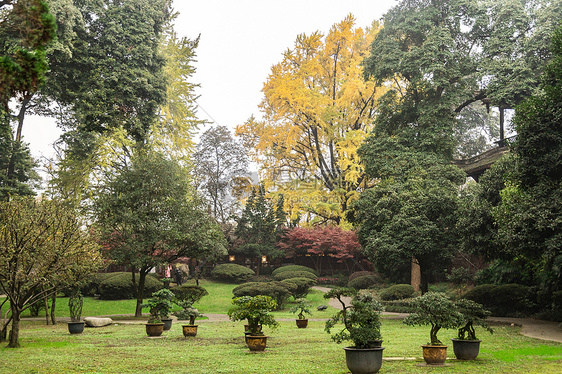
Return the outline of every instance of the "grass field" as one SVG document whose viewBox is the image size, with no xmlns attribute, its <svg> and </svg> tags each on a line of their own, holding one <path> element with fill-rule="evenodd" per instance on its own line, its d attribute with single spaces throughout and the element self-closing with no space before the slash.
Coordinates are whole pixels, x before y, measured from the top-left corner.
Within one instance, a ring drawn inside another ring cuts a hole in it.
<svg viewBox="0 0 562 374">
<path fill-rule="evenodd" d="M 268 347 L 264 352 L 252 353 L 245 347 L 243 336 L 243 322 L 219 322 L 201 321 L 197 337 L 187 339 L 183 337 L 180 323 L 174 323 L 172 329 L 159 338 L 147 338 L 142 324 L 128 324 L 117 321 L 110 326 L 95 329 L 87 328 L 82 335 L 70 335 L 65 323 L 47 326 L 41 321 L 23 320 L 20 335 L 21 349 L 8 349 L 3 342 L 0 348 L 0 373 L 206 373 L 229 373 L 236 374 L 257 373 L 280 374 L 339 374 L 348 373 L 342 346 L 333 342 L 324 330 L 324 321 L 310 321 L 308 329 L 297 329 L 293 321 L 282 321 L 276 330 L 264 329 L 269 338 Z M 451 346 L 446 367 L 433 368 L 423 367 L 420 345 L 429 339 L 427 327 L 411 327 L 403 325 L 400 320 L 384 319 L 382 328 L 385 361 L 379 373 L 562 373 L 562 344 L 537 340 L 519 335 L 517 327 L 497 326 L 493 335 L 481 330 L 479 336 L 483 341 L 478 359 L 471 362 L 455 361 Z M 225 313 L 230 306 L 231 291 L 234 286 L 206 281 L 203 285 L 210 293 L 197 306 L 202 313 Z M 135 301 L 101 301 L 87 298 L 83 315 L 132 314 Z M 321 292 L 315 291 L 309 296 L 314 305 L 325 303 Z M 68 315 L 65 299 L 58 299 L 59 317 Z M 447 341 L 455 335 L 453 330 L 440 331 L 440 340 Z M 329 318 L 334 309 L 317 313 L 310 318 Z M 275 313 L 277 318 L 295 318 L 286 309 Z"/>
</svg>

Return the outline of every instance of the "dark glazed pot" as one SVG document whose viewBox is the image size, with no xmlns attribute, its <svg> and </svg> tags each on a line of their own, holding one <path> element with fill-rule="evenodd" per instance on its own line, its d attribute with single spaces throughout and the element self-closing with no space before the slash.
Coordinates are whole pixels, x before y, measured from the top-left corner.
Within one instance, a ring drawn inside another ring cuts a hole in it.
<svg viewBox="0 0 562 374">
<path fill-rule="evenodd" d="M 296 324 L 298 328 L 306 328 L 308 324 L 308 319 L 296 319 Z"/>
<path fill-rule="evenodd" d="M 172 320 L 171 318 L 169 319 L 162 319 L 162 321 L 164 324 L 163 330 L 166 331 L 170 330 L 172 326 Z"/>
<path fill-rule="evenodd" d="M 360 349 L 349 347 L 344 348 L 346 355 L 346 363 L 348 368 L 352 374 L 368 374 L 377 373 L 380 369 L 382 365 L 382 359 L 384 347 Z"/>
<path fill-rule="evenodd" d="M 455 339 L 451 339 L 453 343 L 453 347 L 454 353 L 457 359 L 462 360 L 474 360 L 478 356 L 481 340 L 469 340 Z"/>
<path fill-rule="evenodd" d="M 70 334 L 81 334 L 84 330 L 84 326 L 85 322 L 68 322 L 68 330 Z"/>
</svg>

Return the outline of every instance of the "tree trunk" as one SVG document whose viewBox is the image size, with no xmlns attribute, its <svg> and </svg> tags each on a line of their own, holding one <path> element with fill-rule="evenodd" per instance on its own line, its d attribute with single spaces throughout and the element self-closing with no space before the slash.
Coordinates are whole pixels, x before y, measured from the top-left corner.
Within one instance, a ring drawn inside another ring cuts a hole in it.
<svg viewBox="0 0 562 374">
<path fill-rule="evenodd" d="M 49 323 L 49 309 L 48 296 L 46 296 L 43 299 L 44 306 L 45 308 L 45 312 L 46 324 L 48 327 Z"/>
<path fill-rule="evenodd" d="M 56 320 L 55 311 L 57 297 L 56 294 L 56 290 L 52 298 L 51 311 L 51 313 L 50 313 L 52 325 L 54 325 L 56 324 Z"/>
<path fill-rule="evenodd" d="M 137 301 L 135 313 L 135 317 L 142 317 L 142 307 L 144 296 L 144 290 L 146 277 L 149 270 L 145 270 L 141 269 L 139 271 L 139 280 L 137 288 Z"/>
<path fill-rule="evenodd" d="M 12 317 L 12 327 L 9 336 L 9 341 L 8 348 L 20 348 L 19 339 L 20 319 L 20 315 L 21 311 L 15 303 L 11 305 Z"/>
</svg>

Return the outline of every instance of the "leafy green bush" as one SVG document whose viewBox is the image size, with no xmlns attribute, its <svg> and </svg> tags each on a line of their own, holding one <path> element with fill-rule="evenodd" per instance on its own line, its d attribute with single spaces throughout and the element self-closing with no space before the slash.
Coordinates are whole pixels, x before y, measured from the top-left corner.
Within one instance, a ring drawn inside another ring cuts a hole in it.
<svg viewBox="0 0 562 374">
<path fill-rule="evenodd" d="M 250 279 L 255 275 L 254 271 L 244 266 L 236 264 L 219 264 L 212 270 L 211 275 L 218 280 L 223 282 L 234 283 L 241 283 L 246 282 Z"/>
<path fill-rule="evenodd" d="M 378 279 L 379 278 L 374 275 L 364 275 L 353 279 L 348 282 L 348 287 L 353 288 L 358 290 L 363 289 L 367 289 L 378 283 Z"/>
<path fill-rule="evenodd" d="M 84 296 L 94 296 L 100 294 L 99 287 L 102 282 L 112 277 L 123 273 L 121 272 L 113 272 L 109 273 L 94 273 L 90 275 L 85 279 L 83 284 L 80 290 Z"/>
<path fill-rule="evenodd" d="M 119 273 L 114 273 L 114 276 L 109 277 L 100 283 L 99 290 L 100 299 L 111 300 L 133 299 L 135 295 L 130 273 L 121 272 Z M 150 295 L 163 287 L 163 283 L 151 275 L 147 275 L 145 282 L 145 295 Z M 138 274 L 136 280 L 138 283 Z"/>
<path fill-rule="evenodd" d="M 465 294 L 464 298 L 474 301 L 483 305 L 485 308 L 490 310 L 494 316 L 502 316 L 517 317 L 524 316 L 530 313 L 534 305 L 531 300 L 528 287 L 522 285 L 514 284 L 492 285 L 489 284 L 477 286 Z"/>
<path fill-rule="evenodd" d="M 296 290 L 297 286 L 292 283 L 274 281 L 270 282 L 250 282 L 239 285 L 232 290 L 235 297 L 264 295 L 272 297 L 277 303 L 277 308 L 281 309 L 286 301 Z"/>
<path fill-rule="evenodd" d="M 358 271 L 353 273 L 349 276 L 348 281 L 352 281 L 352 280 L 363 276 L 370 275 L 374 275 L 376 274 L 370 271 Z"/>
<path fill-rule="evenodd" d="M 276 281 L 280 281 L 292 278 L 307 278 L 316 281 L 317 277 L 316 275 L 310 272 L 306 271 L 288 271 L 284 272 L 281 272 L 277 274 L 276 273 L 273 277 Z"/>
<path fill-rule="evenodd" d="M 283 281 L 285 283 L 293 283 L 296 287 L 295 291 L 291 293 L 295 300 L 297 299 L 304 298 L 308 295 L 310 288 L 317 282 L 309 278 L 299 277 L 295 278 L 290 278 Z"/>
<path fill-rule="evenodd" d="M 319 275 L 317 271 L 311 268 L 305 266 L 299 265 L 287 265 L 276 269 L 272 272 L 273 277 L 274 276 L 278 274 L 283 272 L 296 271 L 304 271 L 309 272 L 317 276 Z"/>
<path fill-rule="evenodd" d="M 415 294 L 415 290 L 411 285 L 407 284 L 397 284 L 389 287 L 380 291 L 379 295 L 380 299 L 385 301 L 392 300 L 401 300 L 413 297 Z"/>
</svg>

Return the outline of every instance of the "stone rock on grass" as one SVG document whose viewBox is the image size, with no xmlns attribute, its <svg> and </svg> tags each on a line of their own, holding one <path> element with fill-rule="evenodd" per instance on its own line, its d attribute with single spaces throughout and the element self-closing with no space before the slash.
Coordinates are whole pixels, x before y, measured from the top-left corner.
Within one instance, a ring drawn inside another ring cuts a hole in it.
<svg viewBox="0 0 562 374">
<path fill-rule="evenodd" d="M 110 318 L 89 317 L 88 317 L 84 317 L 84 321 L 88 327 L 101 327 L 109 325 L 113 323 L 113 320 Z"/>
</svg>

